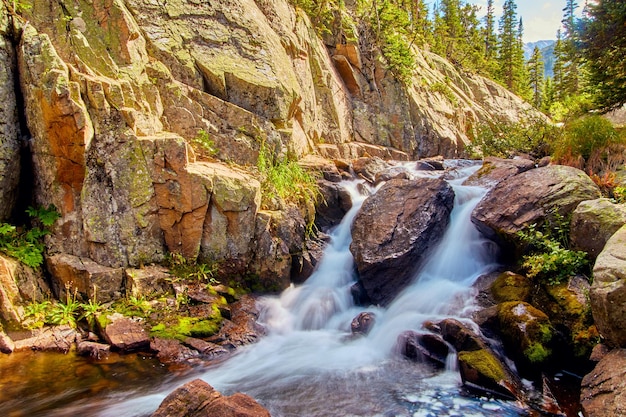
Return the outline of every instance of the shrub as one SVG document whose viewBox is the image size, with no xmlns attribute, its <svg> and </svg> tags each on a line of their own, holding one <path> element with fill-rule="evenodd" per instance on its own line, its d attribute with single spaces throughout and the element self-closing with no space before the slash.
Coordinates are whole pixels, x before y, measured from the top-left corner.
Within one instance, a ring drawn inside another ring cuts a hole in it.
<svg viewBox="0 0 626 417">
<path fill-rule="evenodd" d="M 566 248 L 568 245 L 567 238 L 569 231 L 563 218 L 557 215 L 556 226 L 551 231 L 547 223 L 544 232 L 538 230 L 534 223 L 524 230 L 517 233 L 518 238 L 528 245 L 528 253 L 522 257 L 522 268 L 529 278 L 536 278 L 550 285 L 555 285 L 560 283 L 572 276 L 581 273 L 588 266 L 587 253 L 580 251 L 574 251 Z"/>
<path fill-rule="evenodd" d="M 595 152 L 609 147 L 622 141 L 618 133 L 612 125 L 610 121 L 598 115 L 592 115 L 577 119 L 569 123 L 565 126 L 564 133 L 559 140 L 554 145 L 553 157 L 558 160 L 564 156 L 581 157 L 587 162 Z"/>
<path fill-rule="evenodd" d="M 207 158 L 213 158 L 218 153 L 218 149 L 215 144 L 215 142 L 211 139 L 207 131 L 201 129 L 198 132 L 197 136 L 193 138 L 192 143 L 194 145 L 194 149 L 199 156 Z"/>
<path fill-rule="evenodd" d="M 485 123 L 478 126 L 476 136 L 466 149 L 471 156 L 476 157 L 496 156 L 506 158 L 520 153 L 529 154 L 533 157 L 540 158 L 548 154 L 550 145 L 561 133 L 560 128 L 541 117 L 529 115 L 516 123 L 501 121 L 490 124 Z"/>
</svg>

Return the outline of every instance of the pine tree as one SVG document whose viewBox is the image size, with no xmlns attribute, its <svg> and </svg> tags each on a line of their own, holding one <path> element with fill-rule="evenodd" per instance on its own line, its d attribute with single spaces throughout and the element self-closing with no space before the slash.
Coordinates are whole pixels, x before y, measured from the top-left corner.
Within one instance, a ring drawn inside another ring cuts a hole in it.
<svg viewBox="0 0 626 417">
<path fill-rule="evenodd" d="M 553 79 L 553 84 L 555 92 L 554 100 L 559 101 L 565 98 L 566 94 L 565 93 L 566 89 L 565 84 L 565 73 L 564 75 L 566 60 L 566 55 L 564 49 L 564 45 L 560 28 L 557 32 L 557 39 L 554 48 L 554 56 Z"/>
<path fill-rule="evenodd" d="M 485 43 L 485 58 L 489 60 L 494 57 L 497 49 L 497 40 L 495 32 L 495 14 L 493 0 L 488 0 L 487 7 L 487 13 L 485 17 L 484 41 Z"/>
<path fill-rule="evenodd" d="M 585 64 L 585 68 L 588 72 L 589 85 L 597 96 L 597 106 L 604 110 L 609 110 L 626 104 L 626 2 L 619 1 L 600 0 L 588 5 L 588 17 L 585 22 L 581 40 Z"/>
<path fill-rule="evenodd" d="M 567 0 L 565 8 L 563 9 L 564 15 L 562 21 L 564 30 L 563 35 L 563 46 L 562 50 L 563 54 L 563 78 L 561 86 L 562 90 L 561 94 L 565 97 L 575 95 L 579 90 L 580 85 L 579 62 L 578 54 L 579 38 L 577 27 L 577 20 L 575 14 L 578 4 L 573 0 Z"/>
<path fill-rule="evenodd" d="M 543 91 L 542 104 L 541 109 L 548 114 L 552 105 L 556 100 L 556 94 L 552 77 L 548 77 L 545 81 Z"/>
<path fill-rule="evenodd" d="M 524 82 L 527 77 L 524 66 L 523 47 L 521 37 L 523 30 L 523 26 L 522 22 L 517 20 L 517 6 L 514 0 L 505 0 L 503 7 L 503 13 L 499 23 L 499 48 L 498 52 L 499 80 L 512 91 L 518 94 L 528 92 L 527 83 Z"/>
<path fill-rule="evenodd" d="M 541 108 L 542 102 L 544 97 L 543 93 L 544 79 L 544 64 L 541 52 L 537 46 L 534 47 L 533 53 L 528 62 L 529 76 L 529 80 L 532 93 L 532 102 L 536 108 Z"/>
</svg>

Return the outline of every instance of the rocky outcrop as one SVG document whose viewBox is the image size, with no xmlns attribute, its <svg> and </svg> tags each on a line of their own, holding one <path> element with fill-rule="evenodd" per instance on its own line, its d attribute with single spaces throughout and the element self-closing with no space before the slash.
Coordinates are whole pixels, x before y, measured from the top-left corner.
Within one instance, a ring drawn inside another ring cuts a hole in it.
<svg viewBox="0 0 626 417">
<path fill-rule="evenodd" d="M 592 371 L 583 378 L 582 382 L 581 397 L 580 395 L 583 415 L 586 417 L 616 417 L 626 415 L 626 350 L 622 349 L 616 349 L 606 355 L 596 366 Z"/>
<path fill-rule="evenodd" d="M 572 249 L 585 251 L 594 260 L 603 249 L 606 243 L 613 234 L 626 223 L 626 205 L 612 203 L 608 198 L 602 198 L 596 200 L 584 201 L 579 204 L 573 212 L 570 227 L 570 242 Z"/>
<path fill-rule="evenodd" d="M 231 416 L 246 417 L 270 417 L 269 412 L 262 407 L 253 399 L 246 395 L 239 393 L 226 397 L 217 391 L 207 383 L 199 379 L 195 379 L 178 388 L 168 395 L 162 402 L 159 407 L 150 417 L 200 417 L 204 416 L 227 417 Z"/>
<path fill-rule="evenodd" d="M 373 195 L 366 199 L 356 217 L 352 226 L 352 242 L 349 248 L 353 254 L 362 286 L 373 303 L 378 304 L 387 304 L 411 281 L 415 272 L 426 259 L 427 251 L 439 241 L 448 223 L 454 199 L 454 191 L 446 182 L 438 179 L 423 178 L 417 180 L 395 179 L 388 182 Z"/>
<path fill-rule="evenodd" d="M 551 165 L 545 167 L 533 169 L 508 178 L 500 182 L 481 200 L 472 213 L 472 221 L 482 233 L 489 237 L 508 243 L 513 243 L 517 242 L 516 233 L 526 227 L 534 223 L 538 225 L 550 220 L 553 212 L 557 211 L 565 217 L 575 209 L 581 201 L 596 199 L 600 197 L 600 190 L 584 172 L 568 166 Z"/>
<path fill-rule="evenodd" d="M 20 175 L 20 136 L 18 118 L 18 111 L 15 88 L 16 80 L 16 55 L 11 41 L 12 37 L 9 15 L 3 2 L 0 6 L 0 101 L 1 105 L 0 110 L 0 188 L 2 192 L 0 196 L 0 222 L 8 220 L 16 203 L 18 186 Z"/>
<path fill-rule="evenodd" d="M 605 340 L 605 343 L 613 347 L 626 347 L 626 226 L 622 226 L 609 240 L 604 249 L 597 257 L 593 270 L 594 279 L 591 288 L 590 295 L 591 307 L 594 320 L 599 331 Z"/>
</svg>

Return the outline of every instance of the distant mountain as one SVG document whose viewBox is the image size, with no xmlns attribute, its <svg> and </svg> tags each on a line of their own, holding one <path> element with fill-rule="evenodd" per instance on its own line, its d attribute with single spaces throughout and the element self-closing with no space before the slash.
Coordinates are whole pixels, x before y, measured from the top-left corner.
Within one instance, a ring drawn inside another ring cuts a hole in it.
<svg viewBox="0 0 626 417">
<path fill-rule="evenodd" d="M 527 61 L 531 56 L 535 47 L 539 48 L 541 52 L 544 63 L 544 76 L 545 78 L 553 76 L 554 58 L 554 47 L 556 42 L 553 40 L 542 40 L 535 42 L 531 42 L 524 44 L 524 56 Z"/>
</svg>

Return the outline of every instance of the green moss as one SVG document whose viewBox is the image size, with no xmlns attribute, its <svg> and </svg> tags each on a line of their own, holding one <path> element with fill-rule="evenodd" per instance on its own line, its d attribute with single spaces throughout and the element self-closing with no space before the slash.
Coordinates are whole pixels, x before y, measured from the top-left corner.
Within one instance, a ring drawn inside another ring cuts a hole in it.
<svg viewBox="0 0 626 417">
<path fill-rule="evenodd" d="M 152 327 L 150 335 L 165 338 L 183 340 L 187 337 L 203 338 L 211 336 L 219 331 L 223 319 L 217 304 L 212 304 L 212 313 L 208 318 L 188 317 L 182 317 L 174 318 L 174 321 L 170 323 L 165 322 L 159 323 Z"/>
<path fill-rule="evenodd" d="M 525 357 L 532 363 L 541 363 L 547 360 L 551 355 L 551 350 L 547 348 L 542 344 L 537 342 L 535 343 L 531 343 L 523 352 Z"/>
<path fill-rule="evenodd" d="M 495 300 L 500 303 L 510 301 L 526 301 L 531 293 L 531 284 L 526 277 L 507 271 L 503 273 L 495 280 L 490 289 Z"/>
<path fill-rule="evenodd" d="M 484 349 L 473 351 L 462 351 L 458 353 L 458 360 L 465 363 L 485 377 L 496 382 L 498 382 L 506 379 L 506 372 L 498 359 L 490 352 Z"/>
</svg>

